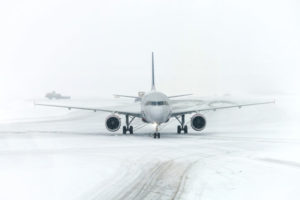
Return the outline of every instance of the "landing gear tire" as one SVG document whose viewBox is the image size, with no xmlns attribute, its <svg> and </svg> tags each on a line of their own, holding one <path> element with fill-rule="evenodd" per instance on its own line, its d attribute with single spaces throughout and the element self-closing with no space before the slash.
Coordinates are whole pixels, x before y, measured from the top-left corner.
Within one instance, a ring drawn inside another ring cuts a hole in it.
<svg viewBox="0 0 300 200">
<path fill-rule="evenodd" d="M 158 138 L 159 140 L 160 136 L 160 133 L 154 133 L 154 139 Z"/>
<path fill-rule="evenodd" d="M 160 133 L 157 133 L 158 140 L 160 137 Z"/>
<path fill-rule="evenodd" d="M 184 130 L 184 134 L 187 134 L 188 132 L 188 128 L 186 124 L 183 129 Z"/>
<path fill-rule="evenodd" d="M 130 126 L 129 129 L 130 134 L 133 134 L 133 126 Z"/>
<path fill-rule="evenodd" d="M 178 125 L 177 128 L 177 133 L 180 134 L 181 132 L 181 126 Z"/>
<path fill-rule="evenodd" d="M 126 134 L 127 132 L 127 131 L 131 134 L 133 134 L 133 126 L 130 126 L 130 125 L 135 118 L 136 117 L 131 116 L 131 119 L 129 115 L 124 116 L 126 117 L 126 126 L 123 126 L 123 134 Z"/>
<path fill-rule="evenodd" d="M 154 139 L 156 139 L 157 135 L 157 133 L 154 133 Z"/>
<path fill-rule="evenodd" d="M 123 126 L 123 134 L 126 134 L 127 130 L 127 127 L 125 126 Z"/>
</svg>

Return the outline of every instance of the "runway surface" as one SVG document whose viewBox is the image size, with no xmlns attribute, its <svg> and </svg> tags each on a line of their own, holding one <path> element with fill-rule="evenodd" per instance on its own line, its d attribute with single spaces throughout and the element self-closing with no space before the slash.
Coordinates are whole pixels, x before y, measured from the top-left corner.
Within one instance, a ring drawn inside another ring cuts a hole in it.
<svg viewBox="0 0 300 200">
<path fill-rule="evenodd" d="M 0 199 L 61 200 L 71 199 L 78 200 L 95 200 L 164 199 L 168 200 L 205 199 L 300 199 L 300 159 L 299 104 L 295 103 L 294 98 L 282 98 L 274 105 L 269 105 L 204 113 L 208 121 L 207 128 L 201 132 L 196 132 L 189 126 L 189 135 L 175 134 L 177 121 L 173 120 L 167 125 L 161 128 L 161 139 L 154 140 L 152 136 L 153 128 L 150 124 L 146 126 L 139 120 L 134 121 L 135 135 L 122 135 L 120 131 L 116 133 L 111 133 L 105 130 L 104 120 L 108 114 L 85 111 L 71 111 L 58 109 L 35 107 L 28 101 L 16 101 L 6 106 L 1 107 L 0 132 Z M 111 102 L 97 102 L 101 104 L 108 104 Z"/>
</svg>

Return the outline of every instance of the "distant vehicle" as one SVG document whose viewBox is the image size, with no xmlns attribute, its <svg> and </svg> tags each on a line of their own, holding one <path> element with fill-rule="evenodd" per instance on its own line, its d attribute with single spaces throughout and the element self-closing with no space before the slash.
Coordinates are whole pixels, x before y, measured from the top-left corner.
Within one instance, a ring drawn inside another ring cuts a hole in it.
<svg viewBox="0 0 300 200">
<path fill-rule="evenodd" d="M 152 84 L 151 91 L 147 93 L 140 92 L 138 96 L 122 95 L 114 95 L 117 97 L 131 98 L 135 100 L 139 108 L 140 109 L 133 109 L 128 105 L 124 105 L 123 109 L 119 107 L 113 108 L 88 107 L 82 106 L 57 105 L 49 104 L 43 104 L 39 103 L 34 105 L 57 107 L 71 109 L 77 109 L 88 110 L 96 112 L 98 111 L 110 113 L 105 122 L 106 127 L 108 130 L 113 132 L 119 130 L 121 126 L 121 119 L 118 115 L 125 115 L 126 119 L 125 124 L 123 127 L 123 134 L 129 133 L 133 135 L 133 127 L 131 124 L 135 118 L 141 118 L 144 123 L 152 124 L 155 129 L 153 136 L 155 138 L 160 138 L 160 134 L 158 131 L 158 127 L 162 124 L 167 123 L 171 118 L 175 118 L 180 123 L 177 127 L 177 133 L 188 133 L 188 127 L 184 116 L 188 114 L 194 114 L 190 119 L 191 126 L 194 130 L 199 131 L 203 130 L 206 125 L 206 118 L 201 113 L 208 111 L 212 111 L 235 108 L 265 104 L 274 103 L 274 101 L 269 101 L 252 103 L 228 105 L 224 106 L 220 105 L 216 106 L 211 105 L 216 102 L 215 101 L 208 103 L 205 107 L 191 106 L 187 104 L 184 106 L 175 106 L 174 102 L 180 102 L 186 103 L 186 100 L 173 100 L 171 99 L 192 95 L 190 94 L 184 94 L 172 96 L 168 96 L 163 93 L 156 90 L 154 75 L 154 56 L 152 52 Z M 177 81 L 177 85 L 181 83 Z M 124 110 L 127 106 L 128 110 Z"/>
<path fill-rule="evenodd" d="M 51 100 L 54 99 L 69 99 L 72 97 L 68 96 L 64 96 L 60 94 L 55 92 L 56 91 L 53 91 L 48 93 L 44 96 L 47 98 Z"/>
</svg>

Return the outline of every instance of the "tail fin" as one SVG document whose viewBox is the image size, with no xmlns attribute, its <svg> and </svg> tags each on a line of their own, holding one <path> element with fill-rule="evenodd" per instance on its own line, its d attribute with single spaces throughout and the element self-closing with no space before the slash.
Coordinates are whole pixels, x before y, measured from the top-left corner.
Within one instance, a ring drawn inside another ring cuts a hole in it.
<svg viewBox="0 0 300 200">
<path fill-rule="evenodd" d="M 155 86 L 155 82 L 154 69 L 154 54 L 152 51 L 152 86 L 151 90 L 156 90 Z"/>
</svg>

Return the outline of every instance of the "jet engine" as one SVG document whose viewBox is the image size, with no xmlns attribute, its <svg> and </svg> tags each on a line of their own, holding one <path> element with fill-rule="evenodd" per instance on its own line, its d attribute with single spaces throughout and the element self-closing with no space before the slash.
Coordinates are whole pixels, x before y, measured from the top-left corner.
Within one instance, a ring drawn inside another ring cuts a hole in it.
<svg viewBox="0 0 300 200">
<path fill-rule="evenodd" d="M 106 127 L 109 131 L 114 132 L 120 129 L 121 123 L 121 118 L 120 120 L 119 116 L 112 114 L 114 115 L 111 115 L 106 118 L 106 122 L 105 123 Z"/>
<path fill-rule="evenodd" d="M 191 126 L 194 130 L 199 131 L 203 130 L 205 128 L 206 124 L 206 120 L 204 116 L 200 114 L 195 114 L 191 119 Z"/>
</svg>

